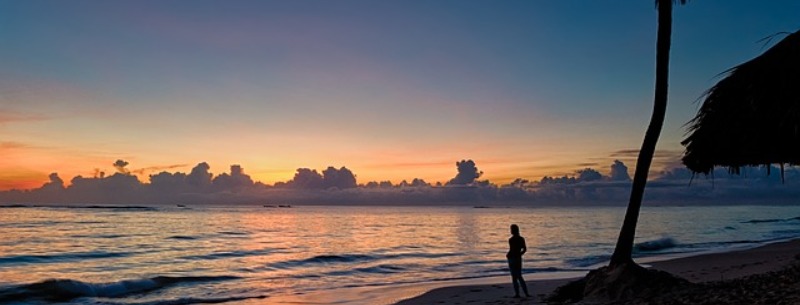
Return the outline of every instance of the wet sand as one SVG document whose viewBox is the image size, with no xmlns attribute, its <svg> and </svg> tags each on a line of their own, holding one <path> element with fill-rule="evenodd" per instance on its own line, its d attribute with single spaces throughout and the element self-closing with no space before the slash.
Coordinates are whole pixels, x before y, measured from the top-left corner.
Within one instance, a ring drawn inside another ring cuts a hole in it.
<svg viewBox="0 0 800 305">
<path fill-rule="evenodd" d="M 714 281 L 736 279 L 758 274 L 763 274 L 782 269 L 797 261 L 796 257 L 800 252 L 800 239 L 790 241 L 774 243 L 750 249 L 726 252 L 705 254 L 679 258 L 658 262 L 644 263 L 644 265 L 680 276 L 692 282 L 699 283 L 706 283 Z M 408 294 L 409 298 L 395 303 L 399 305 L 460 304 L 542 304 L 542 298 L 550 293 L 556 288 L 570 280 L 565 279 L 553 280 L 537 280 L 530 278 L 528 282 L 529 289 L 532 289 L 532 298 L 513 299 L 513 289 L 509 280 L 505 283 L 498 282 L 493 284 L 470 284 L 464 285 L 454 284 L 450 286 L 433 289 L 421 295 L 414 296 L 418 293 Z"/>
</svg>

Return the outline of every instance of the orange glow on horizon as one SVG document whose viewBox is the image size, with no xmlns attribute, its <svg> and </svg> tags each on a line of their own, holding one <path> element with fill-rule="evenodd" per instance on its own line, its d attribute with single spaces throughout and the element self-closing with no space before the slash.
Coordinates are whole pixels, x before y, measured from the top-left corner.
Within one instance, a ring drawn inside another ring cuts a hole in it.
<svg viewBox="0 0 800 305">
<path fill-rule="evenodd" d="M 417 177 L 431 184 L 445 183 L 456 176 L 457 172 L 454 162 L 402 162 L 383 164 L 364 164 L 344 165 L 355 174 L 358 184 L 365 184 L 372 181 L 390 181 L 395 185 L 404 180 L 410 182 Z M 110 166 L 110 159 L 103 162 L 106 166 L 92 165 L 94 158 L 80 163 L 74 163 L 69 167 L 58 168 L 52 160 L 41 159 L 25 161 L 30 164 L 38 160 L 45 171 L 22 170 L 7 164 L 0 164 L 0 191 L 15 189 L 35 189 L 48 182 L 48 174 L 55 171 L 64 182 L 65 186 L 69 186 L 72 179 L 77 176 L 88 177 L 99 177 L 101 172 L 106 176 L 112 175 L 117 171 Z M 497 161 L 474 159 L 479 170 L 485 172 L 478 180 L 487 180 L 498 185 L 506 184 L 518 178 L 526 179 L 530 181 L 538 181 L 544 176 L 556 176 L 571 175 L 577 170 L 583 167 L 572 164 L 550 164 L 542 162 L 527 162 Z M 329 166 L 339 168 L 343 165 L 309 166 L 299 166 L 283 165 L 277 168 L 259 162 L 255 164 L 239 163 L 244 169 L 244 173 L 250 176 L 253 181 L 271 185 L 280 182 L 287 182 L 293 178 L 297 168 L 311 168 L 320 173 Z M 161 168 L 157 166 L 136 167 L 131 161 L 130 171 L 143 183 L 149 183 L 149 176 L 164 171 L 172 173 L 180 172 L 188 174 L 196 164 L 170 168 Z M 208 161 L 212 167 L 210 171 L 215 177 L 223 173 L 229 173 L 229 165 L 224 167 Z M 592 167 L 604 174 L 608 174 L 608 165 Z M 633 174 L 633 169 L 630 165 L 629 173 Z"/>
<path fill-rule="evenodd" d="M 0 174 L 0 191 L 15 190 L 28 190 L 38 188 L 48 181 L 47 174 L 29 171 L 20 171 L 16 172 L 12 171 L 2 171 Z"/>
</svg>

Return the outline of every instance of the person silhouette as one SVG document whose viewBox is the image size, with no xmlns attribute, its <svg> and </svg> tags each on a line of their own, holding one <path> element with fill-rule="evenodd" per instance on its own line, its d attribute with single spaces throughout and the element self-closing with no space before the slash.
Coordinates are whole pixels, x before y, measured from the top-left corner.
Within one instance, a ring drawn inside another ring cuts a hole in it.
<svg viewBox="0 0 800 305">
<path fill-rule="evenodd" d="M 519 286 L 521 285 L 526 297 L 530 297 L 526 284 L 522 276 L 522 255 L 526 253 L 527 249 L 525 239 L 519 234 L 519 227 L 515 224 L 511 224 L 510 229 L 512 236 L 509 240 L 509 250 L 506 256 L 508 261 L 510 272 L 512 277 L 512 281 L 515 293 L 514 298 L 519 298 Z"/>
</svg>

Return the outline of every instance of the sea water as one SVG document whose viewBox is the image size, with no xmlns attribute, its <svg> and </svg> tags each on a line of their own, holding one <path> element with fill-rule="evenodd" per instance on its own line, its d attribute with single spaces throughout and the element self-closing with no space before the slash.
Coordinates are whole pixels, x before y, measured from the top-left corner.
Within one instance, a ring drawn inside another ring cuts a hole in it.
<svg viewBox="0 0 800 305">
<path fill-rule="evenodd" d="M 518 224 L 528 246 L 524 268 L 526 273 L 549 273 L 586 270 L 608 261 L 624 214 L 624 207 L 522 208 L 332 206 L 296 206 L 289 208 L 268 208 L 260 206 L 198 206 L 176 207 L 142 206 L 75 206 L 71 207 L 7 206 L 0 209 L 0 303 L 157 304 L 209 303 L 311 293 L 338 288 L 380 286 L 505 275 L 507 271 L 505 259 L 510 223 Z M 637 233 L 635 256 L 646 257 L 753 246 L 772 241 L 800 237 L 800 206 L 725 206 L 685 207 L 643 207 Z"/>
</svg>

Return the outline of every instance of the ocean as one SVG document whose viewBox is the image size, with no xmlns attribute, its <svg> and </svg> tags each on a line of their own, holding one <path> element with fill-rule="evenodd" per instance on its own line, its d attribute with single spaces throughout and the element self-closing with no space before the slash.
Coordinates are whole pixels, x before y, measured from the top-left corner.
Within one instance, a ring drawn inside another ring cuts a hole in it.
<svg viewBox="0 0 800 305">
<path fill-rule="evenodd" d="M 505 256 L 510 223 L 518 224 L 529 248 L 525 257 L 524 272 L 540 274 L 588 270 L 606 262 L 612 251 L 624 213 L 624 207 L 522 208 L 335 206 L 295 206 L 288 208 L 270 208 L 259 206 L 87 206 L 65 207 L 27 206 L 4 206 L 0 211 L 0 304 L 179 304 L 208 303 L 269 298 L 284 295 L 298 295 L 349 287 L 372 287 L 507 275 Z M 800 206 L 772 206 L 654 207 L 644 206 L 640 216 L 635 253 L 636 257 L 655 257 L 756 246 L 768 242 L 800 237 Z"/>
</svg>

